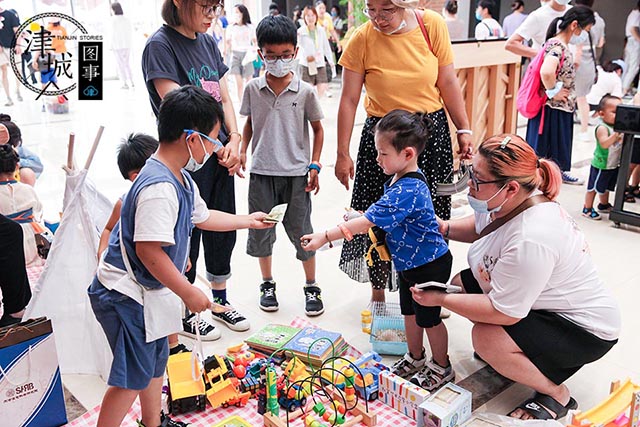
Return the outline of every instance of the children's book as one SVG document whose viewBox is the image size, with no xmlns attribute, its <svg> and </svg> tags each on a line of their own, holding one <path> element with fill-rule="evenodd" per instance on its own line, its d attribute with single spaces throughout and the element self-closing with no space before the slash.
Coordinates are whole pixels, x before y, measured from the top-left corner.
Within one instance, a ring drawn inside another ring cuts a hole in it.
<svg viewBox="0 0 640 427">
<path fill-rule="evenodd" d="M 275 324 L 268 324 L 245 340 L 246 344 L 253 348 L 271 353 L 288 343 L 300 330 L 302 329 L 290 326 Z"/>
<path fill-rule="evenodd" d="M 307 327 L 302 330 L 285 346 L 285 350 L 288 350 L 301 357 L 303 361 L 307 361 L 307 353 L 314 360 L 319 361 L 323 360 L 327 357 L 331 356 L 332 348 L 334 348 L 336 357 L 342 353 L 344 345 L 343 336 L 339 333 L 311 327 Z M 329 341 L 325 339 L 318 341 L 321 338 L 327 338 Z"/>
</svg>

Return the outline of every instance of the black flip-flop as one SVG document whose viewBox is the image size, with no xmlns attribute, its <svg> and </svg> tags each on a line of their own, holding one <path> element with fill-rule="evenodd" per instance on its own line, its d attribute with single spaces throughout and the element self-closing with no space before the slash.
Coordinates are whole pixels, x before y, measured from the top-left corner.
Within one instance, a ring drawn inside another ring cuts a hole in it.
<svg viewBox="0 0 640 427">
<path fill-rule="evenodd" d="M 518 408 L 529 414 L 534 418 L 540 420 L 546 420 L 550 419 L 557 420 L 566 416 L 569 410 L 577 409 L 578 405 L 576 401 L 571 396 L 568 405 L 564 406 L 550 396 L 540 393 L 536 393 L 533 397 L 523 402 L 509 413 L 509 415 L 513 414 Z M 556 414 L 555 417 L 549 410 Z"/>
</svg>

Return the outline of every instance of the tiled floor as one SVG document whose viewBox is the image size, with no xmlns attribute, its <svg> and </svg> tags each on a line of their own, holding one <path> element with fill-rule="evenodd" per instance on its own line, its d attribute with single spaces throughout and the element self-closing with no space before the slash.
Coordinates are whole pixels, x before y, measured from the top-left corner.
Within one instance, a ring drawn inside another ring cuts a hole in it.
<svg viewBox="0 0 640 427">
<path fill-rule="evenodd" d="M 61 207 L 64 175 L 60 167 L 66 160 L 66 144 L 69 132 L 76 133 L 76 162 L 83 164 L 98 126 L 104 124 L 106 128 L 89 176 L 101 191 L 114 201 L 129 185 L 120 177 L 115 160 L 115 150 L 120 138 L 131 132 L 148 132 L 154 134 L 154 121 L 142 82 L 133 90 L 121 90 L 118 82 L 108 80 L 105 84 L 106 99 L 101 102 L 71 102 L 71 114 L 56 116 L 40 112 L 40 103 L 30 100 L 5 109 L 21 127 L 26 145 L 43 157 L 46 169 L 37 185 L 48 218 L 55 219 Z M 580 216 L 585 186 L 564 186 L 559 200 L 575 218 L 586 234 L 603 279 L 612 288 L 619 300 L 623 314 L 623 331 L 619 344 L 603 359 L 581 370 L 569 382 L 573 394 L 583 408 L 589 408 L 607 395 L 610 381 L 627 377 L 640 381 L 640 369 L 636 365 L 640 348 L 636 339 L 640 324 L 640 317 L 636 313 L 640 292 L 638 265 L 640 250 L 640 229 L 630 227 L 614 228 L 608 220 L 594 222 Z M 260 276 L 257 262 L 245 254 L 246 232 L 240 231 L 232 262 L 233 276 L 229 284 L 229 299 L 251 321 L 252 329 L 245 333 L 235 333 L 222 326 L 223 337 L 219 341 L 205 344 L 205 353 L 222 353 L 230 345 L 238 343 L 262 325 L 271 322 L 288 323 L 296 316 L 304 316 L 303 275 L 301 266 L 296 266 L 294 251 L 280 226 L 275 247 L 274 267 L 281 307 L 277 313 L 267 314 L 257 307 Z M 354 283 L 338 270 L 339 247 L 332 250 L 317 252 L 318 279 L 322 286 L 326 312 L 312 321 L 325 328 L 341 331 L 349 342 L 362 350 L 369 350 L 368 337 L 360 331 L 360 311 L 368 304 L 369 292 L 367 285 Z M 336 119 L 339 89 L 333 87 L 333 98 L 325 98 L 322 103 L 327 118 L 324 122 L 326 140 L 322 160 L 325 167 L 320 177 L 321 191 L 313 200 L 313 223 L 316 229 L 322 230 L 339 222 L 344 208 L 349 204 L 349 194 L 333 176 L 336 146 Z M 450 335 L 451 358 L 460 381 L 484 365 L 473 358 L 470 337 L 471 323 L 453 314 L 446 322 Z M 104 382 L 98 377 L 66 374 L 63 379 L 66 386 L 87 409 L 100 403 L 105 387 Z M 529 391 L 515 385 L 481 408 L 503 414 L 516 405 Z M 575 141 L 573 163 L 583 166 L 573 171 L 586 180 L 588 173 L 588 162 L 595 144 Z M 466 267 L 466 244 L 453 243 L 454 272 Z M 237 211 L 246 212 L 247 180 L 236 179 Z M 356 141 L 365 116 L 360 108 L 352 141 Z M 462 197 L 463 206 L 458 213 L 470 212 Z M 389 294 L 388 300 L 397 300 L 397 294 Z M 353 143 L 352 154 L 357 151 Z"/>
</svg>

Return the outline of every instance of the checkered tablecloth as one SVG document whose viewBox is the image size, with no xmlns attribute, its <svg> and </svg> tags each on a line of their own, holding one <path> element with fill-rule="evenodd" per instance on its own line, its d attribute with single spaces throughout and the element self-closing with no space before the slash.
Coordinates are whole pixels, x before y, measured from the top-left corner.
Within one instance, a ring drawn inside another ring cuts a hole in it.
<svg viewBox="0 0 640 427">
<path fill-rule="evenodd" d="M 172 417 L 174 419 L 188 423 L 193 427 L 209 427 L 233 415 L 241 416 L 254 426 L 263 426 L 262 416 L 257 413 L 256 407 L 257 403 L 255 399 L 251 399 L 245 407 L 241 408 L 233 407 L 212 409 L 208 406 L 205 411 L 186 414 Z M 416 422 L 390 407 L 379 401 L 369 402 L 369 408 L 377 414 L 377 426 L 384 427 L 415 426 Z M 99 405 L 67 425 L 69 427 L 92 427 L 96 425 L 100 409 Z M 136 419 L 140 419 L 140 406 L 137 399 L 123 420 L 122 427 L 136 427 Z M 315 326 L 307 320 L 297 317 L 291 322 L 291 326 L 300 327 Z M 345 355 L 357 357 L 362 354 L 355 348 L 350 345 Z M 299 427 L 303 425 L 302 418 L 291 423 L 292 426 Z M 280 416 L 284 414 L 283 409 Z"/>
</svg>

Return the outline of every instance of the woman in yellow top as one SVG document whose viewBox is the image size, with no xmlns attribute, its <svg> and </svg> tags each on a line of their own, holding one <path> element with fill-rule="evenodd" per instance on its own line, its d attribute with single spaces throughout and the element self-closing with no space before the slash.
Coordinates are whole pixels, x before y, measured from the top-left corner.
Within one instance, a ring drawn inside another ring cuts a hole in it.
<svg viewBox="0 0 640 427">
<path fill-rule="evenodd" d="M 382 195 L 384 182 L 388 179 L 376 162 L 376 153 L 372 129 L 382 116 L 395 109 L 428 113 L 435 127 L 419 160 L 419 166 L 427 178 L 428 187 L 433 191 L 435 183 L 451 181 L 452 159 L 452 147 L 447 118 L 443 107 L 446 107 L 457 130 L 458 152 L 464 158 L 470 158 L 472 137 L 461 92 L 453 64 L 453 54 L 446 24 L 441 15 L 429 10 L 415 10 L 417 0 L 366 0 L 364 13 L 371 19 L 355 31 L 344 50 L 339 63 L 343 68 L 343 86 L 338 115 L 338 148 L 335 175 L 348 191 L 350 178 L 354 178 L 354 164 L 348 151 L 356 112 L 363 86 L 366 90 L 364 104 L 368 116 L 361 134 L 351 206 L 355 210 L 364 211 Z M 373 267 L 366 267 L 364 256 L 371 244 L 366 235 L 360 235 L 344 245 L 339 266 L 351 278 L 360 282 L 372 282 L 372 301 L 384 301 L 384 290 L 391 276 L 390 262 L 379 261 L 375 252 Z M 450 197 L 433 197 L 436 214 L 443 219 L 449 218 L 451 207 Z M 429 40 L 424 36 L 418 20 L 421 16 Z"/>
</svg>

